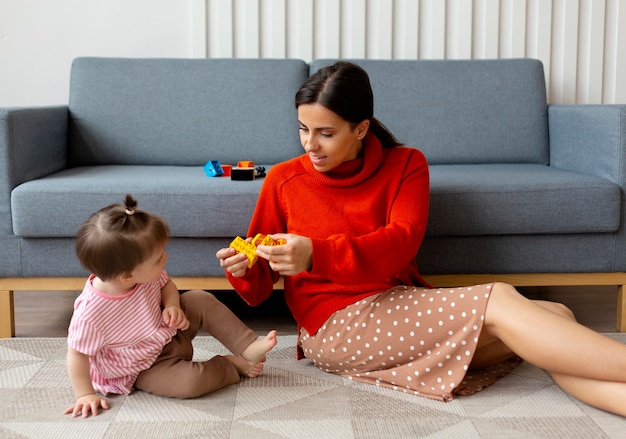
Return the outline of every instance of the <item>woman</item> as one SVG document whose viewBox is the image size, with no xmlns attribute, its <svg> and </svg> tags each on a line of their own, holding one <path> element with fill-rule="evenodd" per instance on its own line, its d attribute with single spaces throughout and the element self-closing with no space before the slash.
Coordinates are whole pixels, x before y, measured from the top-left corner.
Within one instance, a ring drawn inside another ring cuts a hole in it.
<svg viewBox="0 0 626 439">
<path fill-rule="evenodd" d="M 248 234 L 264 233 L 287 242 L 282 246 L 258 246 L 259 262 L 248 269 L 246 256 L 230 248 L 218 250 L 217 256 L 235 290 L 252 306 L 268 298 L 278 277 L 285 276 L 285 299 L 299 326 L 299 351 L 324 371 L 441 400 L 450 400 L 456 394 L 470 394 L 488 385 L 511 368 L 518 356 L 548 371 L 561 388 L 586 403 L 617 414 L 626 415 L 626 346 L 577 324 L 572 313 L 561 304 L 526 299 L 511 286 L 501 283 L 455 288 L 433 289 L 420 277 L 415 260 L 425 232 L 428 217 L 429 185 L 427 161 L 418 150 L 403 147 L 373 115 L 373 97 L 367 73 L 353 63 L 339 62 L 316 72 L 303 84 L 296 96 L 301 142 L 306 154 L 273 167 L 265 179 Z M 488 368 L 489 374 L 475 374 L 467 371 Z"/>
</svg>

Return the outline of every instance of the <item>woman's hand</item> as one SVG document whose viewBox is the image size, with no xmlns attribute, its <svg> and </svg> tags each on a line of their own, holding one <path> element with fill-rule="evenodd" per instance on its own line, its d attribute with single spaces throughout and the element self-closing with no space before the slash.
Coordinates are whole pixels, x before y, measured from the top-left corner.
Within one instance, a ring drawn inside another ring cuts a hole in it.
<svg viewBox="0 0 626 439">
<path fill-rule="evenodd" d="M 246 273 L 248 269 L 248 259 L 244 253 L 237 253 L 235 249 L 230 247 L 226 248 L 223 248 L 217 251 L 216 256 L 220 261 L 220 266 L 224 268 L 229 273 L 234 277 L 243 277 Z M 246 240 L 250 242 L 250 239 Z"/>
<path fill-rule="evenodd" d="M 282 245 L 271 246 L 259 245 L 257 248 L 257 255 L 269 261 L 271 269 L 283 275 L 295 275 L 304 271 L 309 270 L 312 266 L 312 242 L 310 238 L 292 234 L 275 234 L 270 236 L 273 240 L 283 239 L 287 242 Z"/>
</svg>

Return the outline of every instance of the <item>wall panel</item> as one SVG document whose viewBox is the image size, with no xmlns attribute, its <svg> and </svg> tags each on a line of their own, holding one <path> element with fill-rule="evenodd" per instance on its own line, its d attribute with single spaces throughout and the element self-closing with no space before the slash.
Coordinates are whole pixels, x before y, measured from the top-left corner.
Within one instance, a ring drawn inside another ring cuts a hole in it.
<svg viewBox="0 0 626 439">
<path fill-rule="evenodd" d="M 626 84 L 622 78 L 626 73 L 626 3 L 622 0 L 195 0 L 206 2 L 206 20 L 194 20 L 194 26 L 207 25 L 204 31 L 193 30 L 195 35 L 205 35 L 206 44 L 197 43 L 197 54 L 205 45 L 207 57 L 223 57 L 300 58 L 308 61 L 318 58 L 431 59 L 481 59 L 530 57 L 540 59 L 544 64 L 549 102 L 554 103 L 626 103 Z"/>
</svg>

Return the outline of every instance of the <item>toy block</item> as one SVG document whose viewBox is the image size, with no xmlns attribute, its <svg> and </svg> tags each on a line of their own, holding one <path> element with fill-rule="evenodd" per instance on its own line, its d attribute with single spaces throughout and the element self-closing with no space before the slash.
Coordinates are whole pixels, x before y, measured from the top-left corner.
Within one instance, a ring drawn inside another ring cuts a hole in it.
<svg viewBox="0 0 626 439">
<path fill-rule="evenodd" d="M 255 246 L 262 245 L 273 246 L 278 245 L 282 245 L 286 243 L 286 240 L 282 239 L 274 240 L 270 237 L 266 235 L 262 234 L 258 234 L 253 238 L 252 242 Z"/>
<path fill-rule="evenodd" d="M 255 245 L 237 236 L 230 244 L 229 247 L 233 248 L 239 253 L 244 253 L 248 260 L 248 268 L 250 268 L 257 262 L 258 258 Z"/>
<path fill-rule="evenodd" d="M 267 246 L 282 245 L 287 241 L 283 239 L 274 240 L 269 236 L 262 234 L 257 234 L 250 243 L 238 236 L 230 243 L 229 247 L 234 248 L 239 253 L 244 253 L 248 259 L 248 268 L 250 268 L 257 262 L 258 258 L 256 251 L 256 247 L 259 245 L 269 245 Z"/>
<path fill-rule="evenodd" d="M 224 174 L 224 171 L 221 166 L 219 161 L 215 160 L 210 160 L 205 164 L 204 168 L 205 174 L 210 177 L 213 177 L 218 176 Z"/>
<path fill-rule="evenodd" d="M 233 168 L 233 166 L 229 164 L 221 164 L 221 166 L 223 170 L 224 173 L 223 176 L 231 176 L 231 172 Z"/>
<path fill-rule="evenodd" d="M 237 166 L 237 168 L 254 168 L 254 162 L 252 161 L 238 161 Z"/>
<path fill-rule="evenodd" d="M 259 177 L 265 177 L 266 173 L 265 167 L 260 166 L 255 168 L 249 167 L 236 167 L 232 168 L 231 175 L 231 180 L 248 181 L 253 180 Z"/>
<path fill-rule="evenodd" d="M 254 168 L 242 168 L 236 167 L 231 170 L 231 180 L 240 181 L 250 181 L 255 179 L 255 172 Z"/>
</svg>

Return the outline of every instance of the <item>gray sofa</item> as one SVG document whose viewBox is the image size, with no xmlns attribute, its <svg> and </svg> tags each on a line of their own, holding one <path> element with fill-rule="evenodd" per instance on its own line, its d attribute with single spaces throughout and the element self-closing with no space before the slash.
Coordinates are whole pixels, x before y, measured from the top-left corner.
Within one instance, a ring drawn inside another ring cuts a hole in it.
<svg viewBox="0 0 626 439">
<path fill-rule="evenodd" d="M 0 336 L 13 336 L 13 291 L 81 289 L 87 274 L 74 255 L 74 234 L 90 213 L 131 193 L 138 199 L 140 207 L 161 214 L 171 225 L 168 270 L 181 288 L 229 289 L 214 253 L 238 235 L 244 236 L 263 180 L 233 181 L 226 177 L 206 177 L 202 166 L 210 159 L 230 164 L 247 159 L 267 168 L 301 153 L 293 97 L 300 84 L 312 72 L 334 60 L 290 60 L 78 58 L 72 66 L 68 106 L 0 109 L 0 303 Z M 626 105 L 547 105 L 543 67 L 538 60 L 520 59 L 467 61 L 391 61 L 357 60 L 370 74 L 375 96 L 375 115 L 409 146 L 423 150 L 431 166 L 431 210 L 426 240 L 417 258 L 422 272 L 434 285 L 457 285 L 497 279 L 519 285 L 619 285 L 618 329 L 625 329 L 621 317 L 623 286 L 626 282 L 626 239 L 624 189 L 626 185 Z"/>
</svg>

